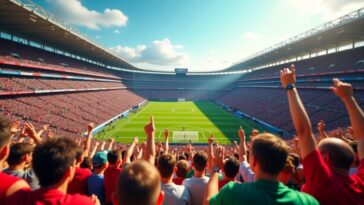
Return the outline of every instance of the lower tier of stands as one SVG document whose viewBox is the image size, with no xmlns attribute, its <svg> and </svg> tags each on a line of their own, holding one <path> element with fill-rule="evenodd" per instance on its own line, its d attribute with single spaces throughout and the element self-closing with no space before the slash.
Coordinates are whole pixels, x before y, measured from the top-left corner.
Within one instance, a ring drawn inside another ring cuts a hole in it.
<svg viewBox="0 0 364 205">
<path fill-rule="evenodd" d="M 100 124 L 140 103 L 144 101 L 145 99 L 127 90 L 113 90 L 109 91 L 99 91 L 65 94 L 45 95 L 0 98 L 0 115 L 7 115 L 20 121 L 33 123 L 39 127 L 44 124 L 50 124 L 51 129 L 55 130 L 56 134 L 71 136 L 73 137 L 78 136 L 84 131 L 89 122 L 93 122 L 96 124 Z"/>
</svg>

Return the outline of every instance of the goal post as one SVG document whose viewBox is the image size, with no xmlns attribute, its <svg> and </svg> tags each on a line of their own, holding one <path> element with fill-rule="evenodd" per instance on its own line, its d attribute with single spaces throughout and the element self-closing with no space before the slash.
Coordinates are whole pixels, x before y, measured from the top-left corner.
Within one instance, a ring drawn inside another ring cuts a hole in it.
<svg viewBox="0 0 364 205">
<path fill-rule="evenodd" d="M 191 141 L 194 142 L 198 142 L 198 131 L 173 131 L 173 142 L 187 142 Z"/>
<path fill-rule="evenodd" d="M 178 98 L 177 101 L 180 102 L 186 102 L 186 99 L 184 98 Z"/>
</svg>

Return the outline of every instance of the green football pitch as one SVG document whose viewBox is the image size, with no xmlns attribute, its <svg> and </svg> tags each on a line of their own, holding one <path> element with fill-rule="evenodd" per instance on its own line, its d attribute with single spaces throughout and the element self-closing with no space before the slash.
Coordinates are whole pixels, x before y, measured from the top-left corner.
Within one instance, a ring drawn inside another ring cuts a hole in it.
<svg viewBox="0 0 364 205">
<path fill-rule="evenodd" d="M 130 143 L 136 135 L 141 141 L 145 140 L 144 126 L 149 122 L 151 114 L 154 116 L 156 131 L 156 141 L 164 141 L 164 137 L 163 135 L 164 129 L 168 128 L 170 133 L 170 143 L 179 142 L 189 142 L 189 140 L 182 141 L 180 140 L 173 140 L 173 131 L 193 131 L 198 133 L 198 140 L 191 142 L 206 143 L 211 133 L 214 135 L 216 140 L 221 144 L 229 144 L 238 139 L 237 132 L 240 126 L 243 126 L 247 136 L 249 136 L 253 128 L 263 131 L 263 128 L 256 125 L 253 121 L 237 118 L 228 112 L 222 110 L 219 106 L 212 102 L 150 102 L 134 113 L 130 113 L 126 118 L 121 119 L 106 127 L 100 132 L 95 135 L 95 139 L 110 139 L 112 136 L 117 142 Z"/>
</svg>

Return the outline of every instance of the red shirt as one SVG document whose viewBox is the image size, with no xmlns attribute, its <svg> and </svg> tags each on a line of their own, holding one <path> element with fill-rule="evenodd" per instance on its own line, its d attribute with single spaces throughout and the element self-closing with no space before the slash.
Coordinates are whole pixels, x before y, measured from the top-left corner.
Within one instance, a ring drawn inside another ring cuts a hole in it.
<svg viewBox="0 0 364 205">
<path fill-rule="evenodd" d="M 4 201 L 5 195 L 9 188 L 15 184 L 17 182 L 21 180 L 21 179 L 18 178 L 13 176 L 8 175 L 4 173 L 0 172 L 0 202 L 2 202 Z M 1 204 L 3 203 L 0 203 Z"/>
<path fill-rule="evenodd" d="M 306 182 L 303 186 L 302 191 L 310 194 L 316 198 L 321 204 L 350 205 L 364 204 L 364 159 L 361 160 L 356 174 L 351 176 L 338 174 L 332 172 L 323 160 L 320 153 L 317 149 L 302 160 Z"/>
<path fill-rule="evenodd" d="M 236 181 L 234 179 L 230 179 L 226 178 L 227 179 L 224 179 L 218 182 L 219 190 L 220 190 L 223 186 L 232 181 L 232 182 Z"/>
<path fill-rule="evenodd" d="M 60 191 L 56 189 L 49 189 L 41 188 L 35 191 L 25 190 L 21 190 L 12 195 L 5 200 L 5 205 L 9 204 L 14 205 L 18 204 L 25 205 L 61 205 L 59 204 L 66 205 L 94 205 L 94 202 L 89 197 L 77 194 L 73 195 L 65 194 Z"/>
<path fill-rule="evenodd" d="M 174 184 L 178 185 L 182 185 L 184 179 L 179 177 L 175 178 L 172 179 L 172 180 Z"/>
<path fill-rule="evenodd" d="M 67 193 L 72 194 L 77 194 L 88 195 L 87 182 L 88 177 L 92 175 L 92 172 L 87 168 L 82 168 L 76 167 L 75 174 L 73 179 L 70 184 L 69 182 Z"/>
<path fill-rule="evenodd" d="M 119 175 L 122 171 L 122 169 L 114 166 L 110 166 L 105 170 L 104 174 L 104 178 L 105 196 L 105 202 L 108 203 L 112 203 L 112 196 L 113 192 L 115 192 L 118 179 Z"/>
</svg>

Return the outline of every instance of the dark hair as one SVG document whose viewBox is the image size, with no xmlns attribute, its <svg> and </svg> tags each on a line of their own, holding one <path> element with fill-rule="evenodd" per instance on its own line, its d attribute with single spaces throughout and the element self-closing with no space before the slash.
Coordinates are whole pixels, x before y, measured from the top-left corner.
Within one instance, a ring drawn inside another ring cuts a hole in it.
<svg viewBox="0 0 364 205">
<path fill-rule="evenodd" d="M 33 145 L 32 145 L 29 143 L 17 143 L 11 146 L 9 155 L 7 159 L 8 164 L 11 166 L 21 164 L 23 160 L 23 158 L 26 154 L 30 154 L 33 150 Z"/>
<path fill-rule="evenodd" d="M 292 163 L 294 166 L 296 170 L 297 168 L 298 167 L 300 163 L 300 159 L 299 155 L 298 155 L 295 153 L 289 153 L 289 155 L 291 158 Z"/>
<path fill-rule="evenodd" d="M 207 153 L 203 151 L 200 151 L 198 152 L 194 155 L 193 160 L 194 168 L 198 171 L 204 171 L 206 167 L 208 158 Z"/>
<path fill-rule="evenodd" d="M 6 118 L 1 118 L 0 116 L 0 149 L 1 149 L 10 142 L 10 140 L 11 134 L 9 129 L 11 124 L 10 120 Z"/>
<path fill-rule="evenodd" d="M 92 159 L 89 157 L 84 157 L 84 158 L 81 164 L 80 165 L 81 168 L 87 168 L 91 170 L 92 168 Z"/>
<path fill-rule="evenodd" d="M 187 178 L 186 177 L 188 173 L 188 162 L 185 160 L 179 160 L 177 163 L 177 169 L 176 173 L 177 177 L 183 178 Z"/>
<path fill-rule="evenodd" d="M 285 165 L 289 151 L 287 144 L 283 140 L 276 136 L 272 134 L 267 133 L 263 133 L 254 138 L 252 145 L 252 154 L 256 159 L 262 171 L 269 174 L 274 175 L 278 175 Z"/>
<path fill-rule="evenodd" d="M 161 155 L 158 160 L 158 169 L 162 178 L 168 178 L 172 176 L 173 175 L 173 171 L 176 166 L 176 161 L 175 156 L 174 156 L 170 154 L 163 154 L 165 155 Z"/>
<path fill-rule="evenodd" d="M 160 182 L 161 184 L 160 176 L 157 169 L 151 164 L 146 161 L 140 160 L 132 162 L 129 166 L 125 167 L 118 180 L 116 190 L 116 194 L 119 200 L 119 204 L 128 205 L 155 205 L 158 199 L 160 192 Z"/>
<path fill-rule="evenodd" d="M 180 155 L 178 158 L 179 162 L 181 160 L 187 160 L 186 156 L 184 155 Z"/>
<path fill-rule="evenodd" d="M 56 137 L 45 141 L 35 147 L 33 154 L 33 158 L 32 165 L 34 171 L 39 180 L 40 185 L 43 187 L 51 186 L 61 181 L 64 176 L 69 168 L 74 165 L 76 158 L 77 151 L 78 145 L 71 139 L 67 137 Z"/>
<path fill-rule="evenodd" d="M 354 153 L 358 153 L 357 149 L 358 145 L 358 142 L 356 141 L 350 141 L 349 144 L 352 149 L 353 149 Z"/>
<path fill-rule="evenodd" d="M 234 178 L 237 174 L 239 171 L 239 164 L 238 160 L 234 157 L 228 157 L 225 161 L 223 168 L 225 173 L 226 177 L 230 178 Z"/>
<path fill-rule="evenodd" d="M 76 158 L 77 162 L 81 161 L 83 156 L 83 151 L 82 147 L 78 145 L 78 148 L 76 150 Z"/>
<path fill-rule="evenodd" d="M 112 165 L 118 162 L 121 158 L 121 152 L 118 150 L 111 150 L 113 151 L 109 151 L 107 155 L 107 159 L 110 165 L 111 163 Z"/>
</svg>

